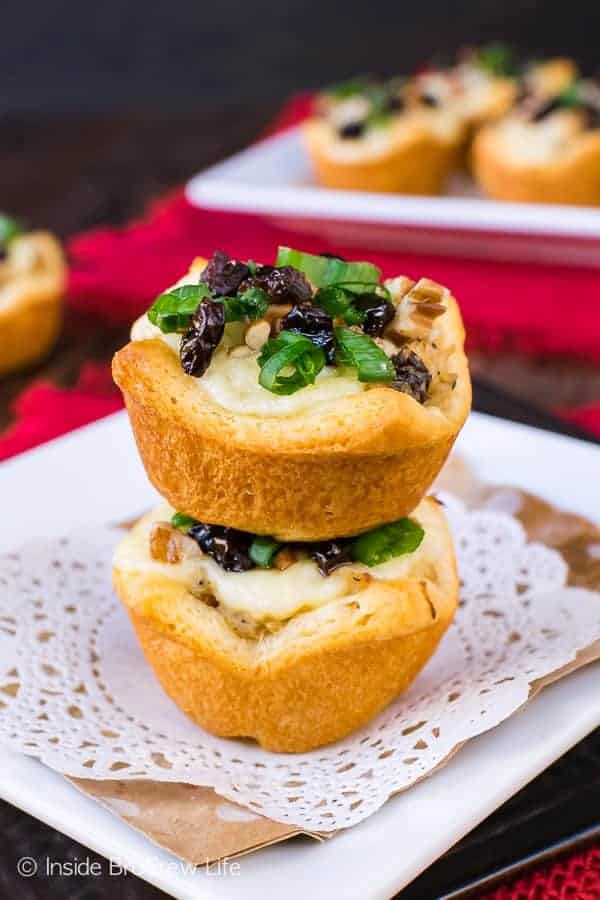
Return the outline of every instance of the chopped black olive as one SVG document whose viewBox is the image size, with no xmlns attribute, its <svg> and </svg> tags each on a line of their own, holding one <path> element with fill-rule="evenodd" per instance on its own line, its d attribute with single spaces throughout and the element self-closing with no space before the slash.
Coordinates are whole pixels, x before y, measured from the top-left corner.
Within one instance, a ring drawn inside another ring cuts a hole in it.
<svg viewBox="0 0 600 900">
<path fill-rule="evenodd" d="M 222 526 L 199 523 L 190 528 L 188 532 L 189 536 L 194 539 L 205 553 L 213 558 L 225 571 L 234 572 L 244 572 L 256 567 L 249 554 L 249 549 L 253 539 L 252 535 L 236 529 Z"/>
<path fill-rule="evenodd" d="M 201 377 L 209 366 L 213 354 L 223 335 L 225 323 L 225 310 L 222 302 L 205 298 L 200 304 L 192 319 L 190 328 L 183 335 L 180 348 L 180 356 L 182 367 L 186 374 Z"/>
<path fill-rule="evenodd" d="M 427 92 L 422 92 L 419 98 L 421 103 L 426 106 L 434 108 L 440 105 L 439 99 L 435 96 Z"/>
<path fill-rule="evenodd" d="M 200 281 L 208 286 L 213 296 L 218 297 L 235 295 L 243 281 L 250 275 L 249 267 L 244 263 L 234 260 L 222 251 L 217 250 L 200 276 Z"/>
<path fill-rule="evenodd" d="M 340 540 L 333 540 L 316 543 L 312 546 L 309 553 L 310 558 L 316 563 L 320 573 L 325 577 L 341 566 L 349 564 L 353 562 L 352 553 L 351 542 Z"/>
<path fill-rule="evenodd" d="M 328 364 L 334 363 L 336 345 L 333 329 L 333 320 L 326 312 L 318 307 L 307 304 L 298 304 L 281 320 L 281 330 L 290 331 L 300 334 L 308 338 L 324 351 Z"/>
<path fill-rule="evenodd" d="M 582 107 L 585 117 L 585 127 L 588 129 L 596 129 L 600 128 L 600 105 L 596 106 L 596 105 L 585 103 Z"/>
<path fill-rule="evenodd" d="M 306 276 L 300 271 L 290 266 L 282 266 L 276 267 L 265 265 L 257 268 L 255 273 L 251 280 L 252 285 L 261 289 L 267 294 L 271 302 L 277 304 L 290 303 L 294 304 L 310 301 L 312 297 L 312 288 Z"/>
<path fill-rule="evenodd" d="M 405 107 L 405 100 L 401 95 L 397 94 L 393 94 L 386 99 L 385 106 L 385 111 L 387 112 L 398 113 L 403 111 Z"/>
<path fill-rule="evenodd" d="M 431 383 L 431 374 L 419 356 L 414 351 L 404 348 L 391 358 L 396 374 L 390 386 L 395 389 L 408 394 L 420 403 L 424 403 Z"/>
<path fill-rule="evenodd" d="M 564 105 L 560 96 L 556 96 L 547 100 L 534 111 L 531 117 L 531 121 L 536 122 L 541 120 L 557 110 L 564 108 Z"/>
<path fill-rule="evenodd" d="M 363 121 L 351 121 L 342 126 L 339 127 L 338 131 L 339 137 L 346 139 L 355 139 L 361 137 L 365 130 L 367 124 Z"/>
<path fill-rule="evenodd" d="M 374 293 L 365 293 L 357 297 L 353 304 L 355 308 L 362 311 L 366 314 L 362 326 L 364 332 L 374 337 L 380 337 L 387 325 L 391 322 L 395 315 L 395 307 L 391 302 Z"/>
</svg>

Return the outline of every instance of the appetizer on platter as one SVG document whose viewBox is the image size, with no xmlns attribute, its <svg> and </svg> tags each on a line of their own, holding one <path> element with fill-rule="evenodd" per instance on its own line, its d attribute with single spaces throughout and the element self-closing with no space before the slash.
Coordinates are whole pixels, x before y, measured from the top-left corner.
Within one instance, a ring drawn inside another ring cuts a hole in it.
<svg viewBox="0 0 600 900">
<path fill-rule="evenodd" d="M 407 687 L 435 650 L 457 609 L 458 583 L 451 540 L 441 507 L 429 497 L 409 517 L 354 538 L 327 543 L 282 543 L 266 537 L 200 523 L 165 506 L 144 517 L 118 547 L 114 563 L 115 586 L 128 611 L 145 654 L 166 692 L 192 719 L 211 732 L 224 737 L 252 737 L 270 751 L 303 752 L 344 737 L 362 725 Z"/>
<path fill-rule="evenodd" d="M 415 77 L 415 89 L 428 98 L 432 106 L 452 106 L 467 126 L 470 136 L 480 127 L 507 114 L 521 96 L 530 94 L 546 97 L 566 89 L 577 77 L 577 67 L 572 60 L 562 57 L 522 64 L 518 62 L 510 48 L 502 44 L 494 44 L 478 48 L 469 48 L 462 51 L 457 62 L 446 68 L 433 66 Z"/>
<path fill-rule="evenodd" d="M 468 368 L 463 348 L 464 333 L 458 305 L 448 289 L 424 277 L 415 282 L 404 276 L 382 281 L 380 269 L 371 264 L 308 254 L 282 247 L 274 266 L 239 261 L 217 251 L 208 264 L 202 259 L 179 284 L 162 295 L 132 329 L 132 341 L 114 357 L 113 376 L 123 392 L 139 451 L 152 484 L 176 509 L 201 520 L 288 540 L 323 540 L 356 533 L 406 515 L 420 502 L 441 468 L 467 416 L 472 398 Z"/>
<path fill-rule="evenodd" d="M 8 374 L 38 361 L 45 356 L 54 343 L 61 325 L 63 298 L 66 280 L 66 268 L 60 244 L 54 236 L 45 232 L 24 233 L 13 219 L 0 214 L 0 376 Z"/>
<path fill-rule="evenodd" d="M 597 82 L 581 80 L 551 97 L 526 96 L 512 114 L 482 130 L 475 139 L 472 152 L 473 170 L 478 183 L 487 194 L 499 200 L 584 205 L 600 205 L 600 86 Z"/>
<path fill-rule="evenodd" d="M 567 90 L 578 76 L 577 66 L 571 59 L 560 57 L 526 63 L 519 62 L 510 48 L 502 44 L 492 44 L 484 47 L 463 49 L 455 61 L 445 65 L 432 64 L 414 76 L 383 81 L 360 78 L 330 88 L 318 95 L 314 115 L 303 125 L 303 137 L 318 181 L 326 187 L 343 189 L 411 194 L 436 194 L 443 190 L 449 173 L 465 165 L 473 138 L 481 128 L 504 117 L 521 101 L 545 100 Z"/>
<path fill-rule="evenodd" d="M 466 49 L 460 52 L 458 61 L 448 66 L 431 66 L 415 77 L 415 90 L 426 98 L 433 107 L 453 109 L 458 117 L 465 123 L 467 137 L 483 124 L 504 115 L 511 107 L 516 97 L 518 88 L 518 68 L 510 48 L 499 43 L 483 47 Z"/>
<path fill-rule="evenodd" d="M 447 177 L 455 163 L 464 138 L 464 126 L 453 107 L 432 104 L 427 95 L 414 90 L 411 81 L 399 79 L 383 83 L 360 80 L 346 83 L 321 94 L 317 106 L 317 114 L 305 123 L 303 131 L 305 141 L 318 181 L 326 187 L 377 192 L 394 192 L 410 194 L 435 194 L 441 192 Z"/>
</svg>

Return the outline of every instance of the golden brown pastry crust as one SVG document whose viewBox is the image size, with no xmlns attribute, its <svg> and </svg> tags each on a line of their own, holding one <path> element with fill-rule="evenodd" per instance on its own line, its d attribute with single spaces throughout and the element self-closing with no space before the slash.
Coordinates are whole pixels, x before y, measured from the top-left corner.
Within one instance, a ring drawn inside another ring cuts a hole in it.
<svg viewBox="0 0 600 900">
<path fill-rule="evenodd" d="M 115 587 L 130 616 L 145 655 L 167 694 L 195 721 L 210 732 L 225 737 L 252 737 L 267 749 L 280 752 L 304 752 L 342 738 L 364 724 L 409 686 L 436 648 L 453 617 L 458 599 L 458 582 L 451 540 L 442 512 L 431 499 L 430 526 L 435 529 L 437 552 L 429 578 L 411 577 L 392 582 L 372 582 L 363 592 L 294 616 L 278 632 L 256 642 L 240 636 L 229 627 L 221 613 L 192 596 L 184 585 L 154 572 L 114 569 Z"/>
<path fill-rule="evenodd" d="M 50 349 L 56 340 L 62 321 L 62 302 L 66 279 L 66 271 L 62 251 L 58 242 L 51 234 L 43 232 L 34 232 L 14 238 L 9 245 L 6 261 L 0 265 L 0 377 L 40 360 Z M 31 268 L 24 265 L 14 266 L 13 259 L 17 254 L 22 258 L 29 253 L 32 257 Z M 10 301 L 5 304 L 1 301 L 3 287 L 10 290 Z"/>
<path fill-rule="evenodd" d="M 178 357 L 159 340 L 132 342 L 117 353 L 113 362 L 113 376 L 123 393 L 138 448 L 148 475 L 157 490 L 176 509 L 213 524 L 222 524 L 261 534 L 270 534 L 289 540 L 319 540 L 354 534 L 406 515 L 420 502 L 441 468 L 470 410 L 471 390 L 467 361 L 463 351 L 464 331 L 456 300 L 449 296 L 446 314 L 447 344 L 454 344 L 453 371 L 457 376 L 456 388 L 449 396 L 445 413 L 435 407 L 422 405 L 405 394 L 386 387 L 377 387 L 288 418 L 264 418 L 235 414 L 215 404 L 201 388 L 201 382 L 184 375 Z"/>
<path fill-rule="evenodd" d="M 375 192 L 431 195 L 440 193 L 451 170 L 456 164 L 462 141 L 462 129 L 456 140 L 443 140 L 429 130 L 415 128 L 413 139 L 390 144 L 389 150 L 374 157 L 366 157 L 347 161 L 340 160 L 329 153 L 327 139 L 323 134 L 321 121 L 313 118 L 303 125 L 304 140 L 318 181 L 327 188 Z"/>
<path fill-rule="evenodd" d="M 481 130 L 475 139 L 472 151 L 472 166 L 474 175 L 482 189 L 493 198 L 506 201 L 600 206 L 600 129 L 582 133 L 573 137 L 571 149 L 555 160 L 547 163 L 516 163 L 506 157 L 501 143 L 497 141 L 493 125 Z"/>
</svg>

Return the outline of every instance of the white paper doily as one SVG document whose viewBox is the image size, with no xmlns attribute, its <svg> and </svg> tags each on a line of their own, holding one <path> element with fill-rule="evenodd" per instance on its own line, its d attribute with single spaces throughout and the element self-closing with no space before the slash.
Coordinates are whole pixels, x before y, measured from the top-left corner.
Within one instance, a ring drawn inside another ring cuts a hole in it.
<svg viewBox="0 0 600 900">
<path fill-rule="evenodd" d="M 453 498 L 445 498 L 454 536 L 462 584 L 460 610 L 436 654 L 409 691 L 361 731 L 331 747 L 301 755 L 271 754 L 251 743 L 213 738 L 189 721 L 163 693 L 141 654 L 127 617 L 113 593 L 110 576 L 111 556 L 120 532 L 103 527 L 58 540 L 33 542 L 0 559 L 0 744 L 35 757 L 65 775 L 89 778 L 141 778 L 211 786 L 221 795 L 276 820 L 307 830 L 325 832 L 355 824 L 372 813 L 392 795 L 427 775 L 460 744 L 504 720 L 527 700 L 531 683 L 572 661 L 577 653 L 600 637 L 600 595 L 564 587 L 567 570 L 561 555 L 541 545 L 526 544 L 523 528 L 512 518 L 497 512 L 468 512 Z"/>
</svg>

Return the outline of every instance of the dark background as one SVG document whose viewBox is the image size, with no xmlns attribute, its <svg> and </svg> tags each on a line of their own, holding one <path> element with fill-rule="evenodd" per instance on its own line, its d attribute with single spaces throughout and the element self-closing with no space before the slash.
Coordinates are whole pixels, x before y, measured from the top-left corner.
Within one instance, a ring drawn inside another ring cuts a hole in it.
<svg viewBox="0 0 600 900">
<path fill-rule="evenodd" d="M 149 108 L 180 112 L 208 104 L 259 103 L 283 100 L 291 91 L 314 87 L 358 72 L 389 73 L 409 70 L 429 56 L 450 51 L 463 44 L 505 39 L 525 54 L 558 53 L 575 55 L 589 72 L 599 68 L 600 3 L 596 0 L 476 0 L 467 3 L 448 0 L 362 0 L 143 0 L 4 0 L 0 13 L 0 114 L 87 113 Z"/>
</svg>

